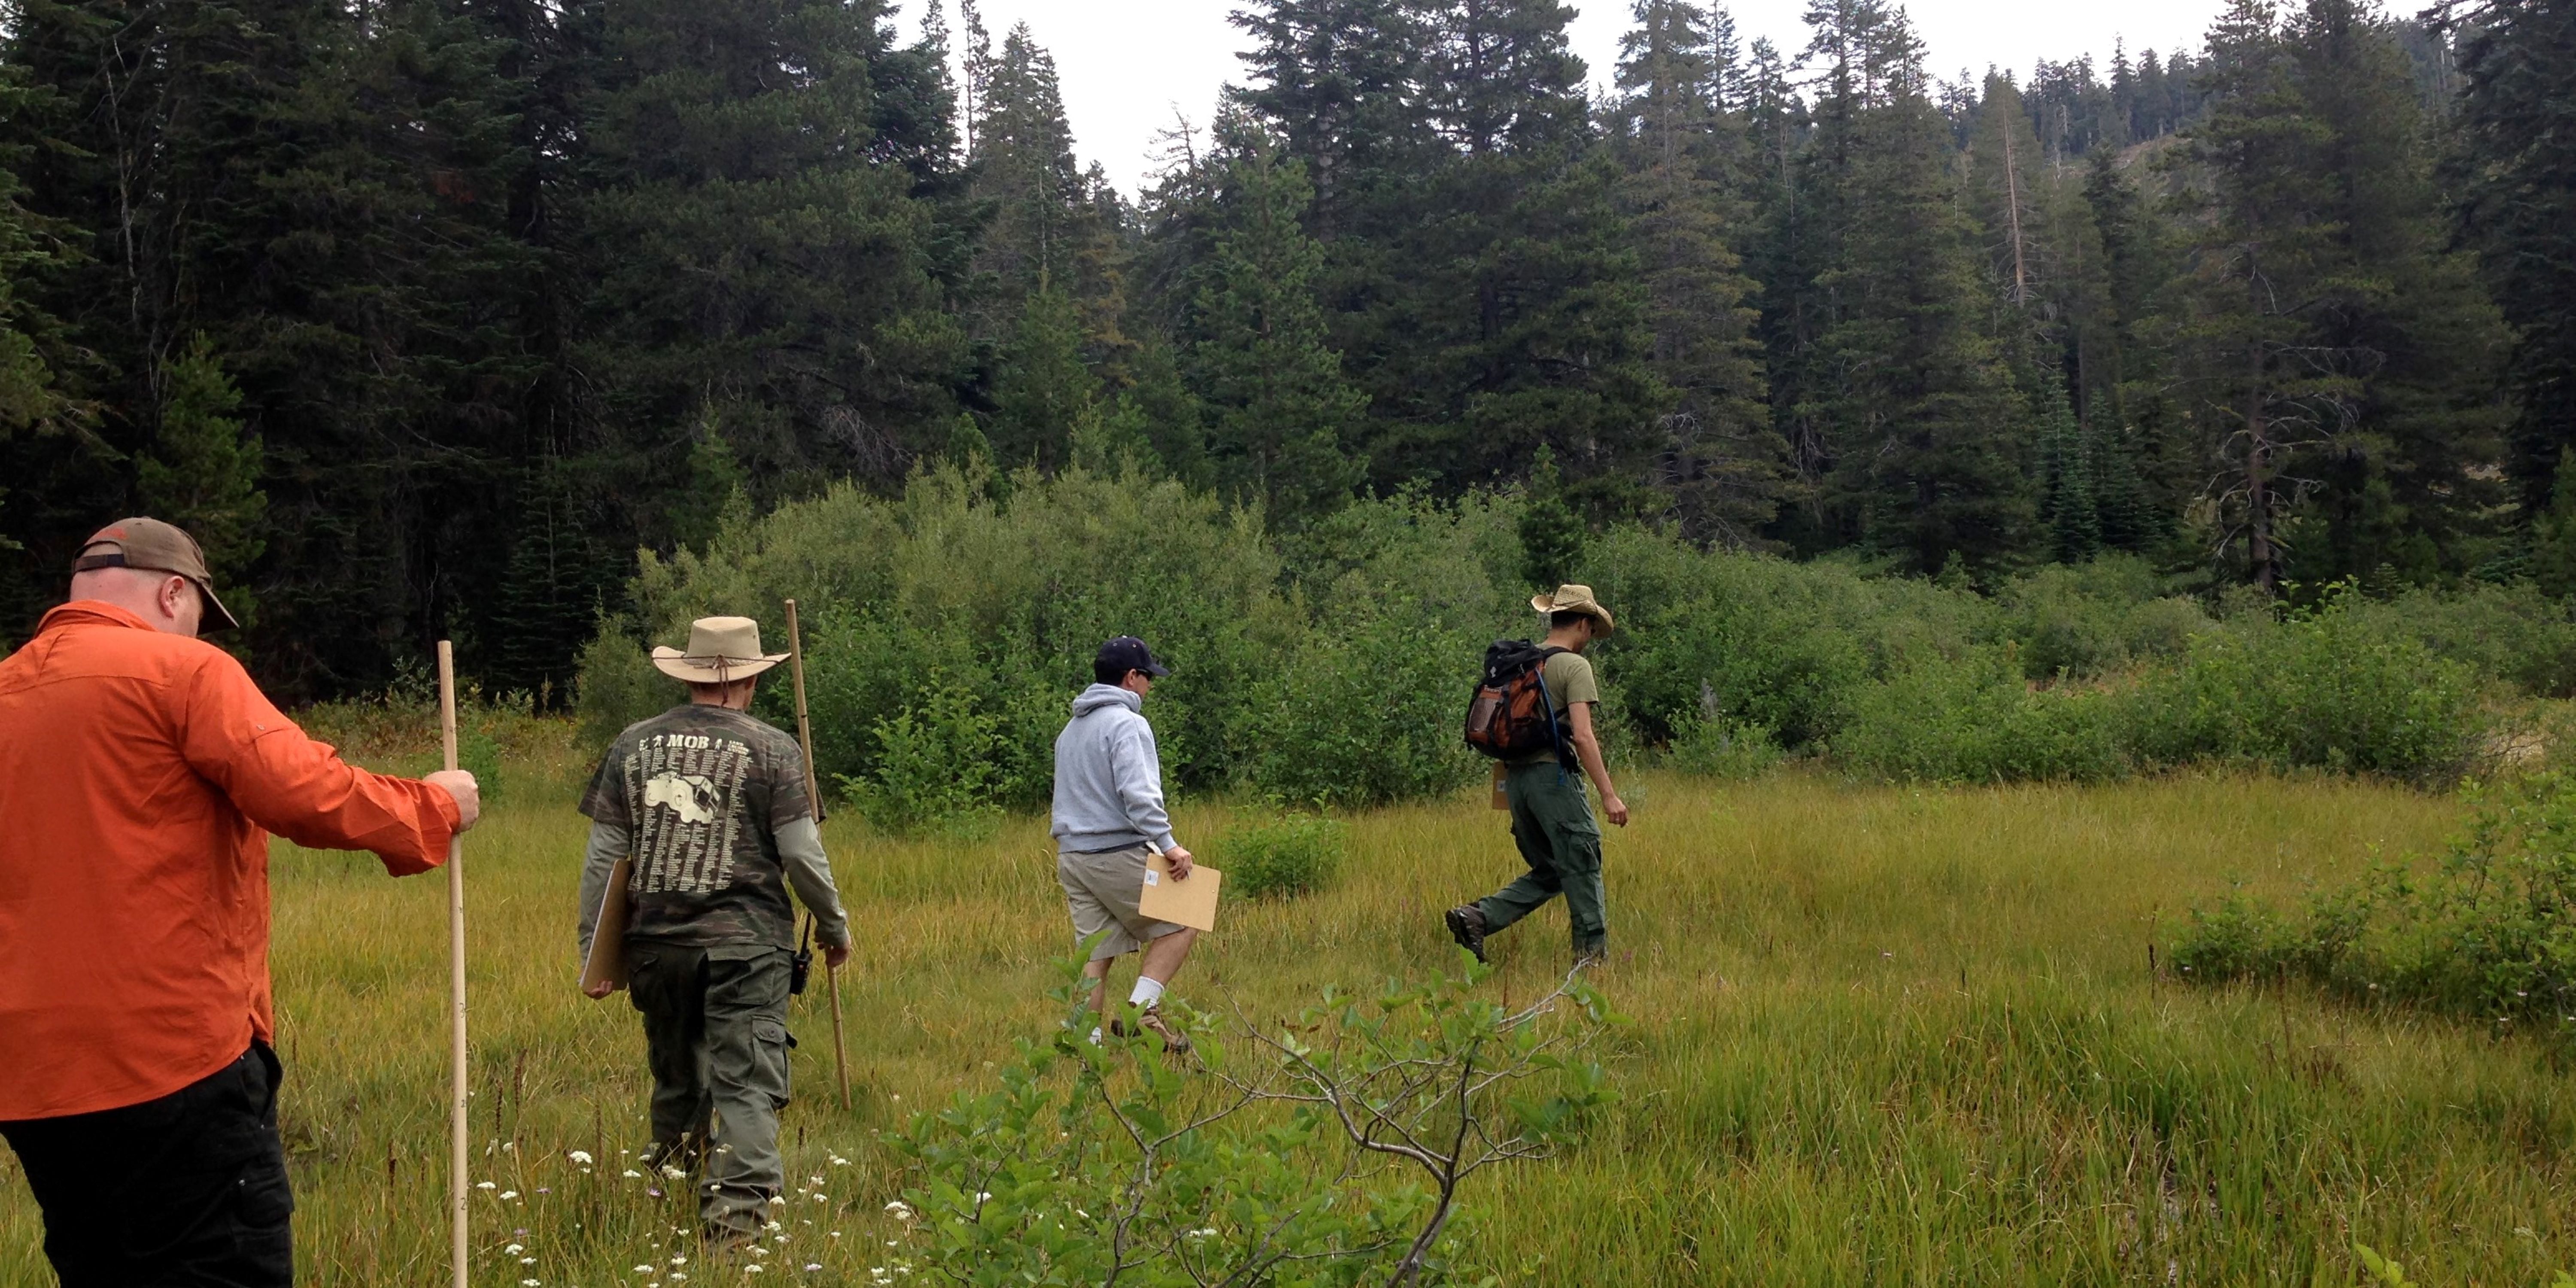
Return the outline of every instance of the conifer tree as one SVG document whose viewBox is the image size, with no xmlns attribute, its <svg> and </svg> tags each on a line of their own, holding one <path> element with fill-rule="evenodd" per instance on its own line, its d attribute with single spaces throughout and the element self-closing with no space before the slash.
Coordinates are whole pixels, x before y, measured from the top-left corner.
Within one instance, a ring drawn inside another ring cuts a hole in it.
<svg viewBox="0 0 2576 1288">
<path fill-rule="evenodd" d="M 2569 129 L 2570 85 L 2576 85 L 2576 8 L 2558 0 L 2486 0 L 2453 10 L 2463 88 L 2456 118 L 2464 153 L 2457 178 L 2466 200 L 2466 223 L 2484 255 L 2494 300 L 2514 330 L 2511 378 L 2519 397 L 2508 460 L 2525 511 L 2535 513 L 2552 503 L 2562 455 L 2576 443 L 2576 130 Z"/>
<path fill-rule="evenodd" d="M 2321 211 L 2316 156 L 2327 132 L 2298 91 L 2288 48 L 2269 0 L 2234 0 L 2209 34 L 2211 112 L 2188 136 L 2188 157 L 2205 186 L 2194 195 L 2200 226 L 2193 267 L 2194 313 L 2186 334 L 2196 389 L 2195 421 L 2206 452 L 2225 469 L 2216 491 L 2228 547 L 2242 546 L 2245 577 L 2267 594 L 2276 591 L 2284 575 L 2283 529 L 2289 513 L 2315 480 L 2305 471 L 2346 422 L 2354 386 L 2348 355 L 2328 350 L 2316 328 L 2330 289 L 2331 234 Z"/>
<path fill-rule="evenodd" d="M 1321 251 L 1299 223 L 1313 199 L 1302 163 L 1282 157 L 1279 143 L 1241 117 L 1220 126 L 1225 145 L 1212 246 L 1196 296 L 1191 367 L 1208 416 L 1208 461 L 1222 491 L 1263 500 L 1273 521 L 1295 527 L 1340 507 L 1366 470 L 1355 448 L 1366 398 L 1345 380 L 1338 355 L 1328 345 L 1313 286 L 1322 266 Z"/>
<path fill-rule="evenodd" d="M 1853 0 L 1812 8 L 1819 50 L 1835 60 L 1829 99 L 1818 105 L 1820 146 L 1830 128 L 1835 155 L 1820 160 L 1816 177 L 1829 194 L 1826 217 L 1845 220 L 1833 233 L 1835 256 L 1816 283 L 1833 310 L 1816 342 L 1817 362 L 1832 382 L 1815 392 L 1835 457 L 1828 486 L 1841 522 L 1855 539 L 1896 555 L 1913 570 L 1931 574 L 1959 562 L 1971 570 L 1990 571 L 2024 548 L 2035 512 L 2024 408 L 1987 328 L 1986 293 L 1948 177 L 1948 126 L 1930 101 L 1918 45 L 1901 18 Z"/>
<path fill-rule="evenodd" d="M 1403 186 L 1411 204 L 1443 212 L 1439 219 L 1412 218 L 1385 230 L 1371 252 L 1380 274 L 1336 337 L 1370 398 L 1376 435 L 1368 450 L 1374 477 L 1389 485 L 1420 477 L 1454 489 L 1516 477 L 1541 443 L 1553 449 L 1573 491 L 1589 505 L 1633 510 L 1658 443 L 1656 423 L 1669 397 L 1649 366 L 1651 339 L 1631 238 L 1616 205 L 1619 169 L 1595 140 L 1583 87 L 1583 68 L 1566 43 L 1571 11 L 1552 0 L 1459 0 L 1425 9 L 1420 101 L 1422 119 L 1447 150 Z"/>
<path fill-rule="evenodd" d="M 1025 298 L 1019 328 L 1004 353 L 989 434 L 997 464 L 1009 470 L 1029 466 L 1050 473 L 1070 463 L 1076 436 L 1096 432 L 1101 397 L 1100 384 L 1083 359 L 1084 334 L 1077 305 L 1067 292 L 1046 285 Z"/>
<path fill-rule="evenodd" d="M 1653 340 L 1653 370 L 1675 394 L 1655 477 L 1689 536 L 1740 546 L 1755 544 L 1775 516 L 1787 481 L 1786 446 L 1769 420 L 1750 295 L 1754 290 L 1728 237 L 1741 218 L 1736 198 L 1747 149 L 1743 121 L 1727 104 L 1737 56 L 1724 10 L 1706 11 L 1681 0 L 1635 0 L 1635 27 L 1624 39 L 1613 134 L 1625 173 L 1620 202 L 1637 240 Z"/>
<path fill-rule="evenodd" d="M 267 498 L 260 486 L 263 454 L 257 438 L 246 433 L 237 415 L 243 401 L 204 334 L 196 335 L 162 375 L 163 400 L 151 451 L 138 462 L 137 495 L 145 511 L 184 528 L 198 541 L 218 582 L 236 588 L 264 549 Z M 227 597 L 227 606 L 248 625 L 249 595 L 246 590 Z"/>
</svg>

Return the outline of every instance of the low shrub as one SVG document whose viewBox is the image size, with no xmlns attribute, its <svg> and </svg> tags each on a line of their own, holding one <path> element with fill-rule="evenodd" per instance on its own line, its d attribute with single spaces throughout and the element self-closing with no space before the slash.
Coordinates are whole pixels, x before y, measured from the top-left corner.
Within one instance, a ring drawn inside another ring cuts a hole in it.
<svg viewBox="0 0 2576 1288">
<path fill-rule="evenodd" d="M 1769 729 L 1758 724 L 1704 716 L 1682 722 L 1665 754 L 1664 763 L 1685 772 L 1723 779 L 1740 780 L 1757 778 L 1776 768 L 1786 756 Z"/>
<path fill-rule="evenodd" d="M 1418 612 L 1410 604 L 1397 604 L 1372 615 L 1344 617 L 1332 632 L 1318 631 L 1273 674 L 1257 681 L 1235 731 L 1246 782 L 1264 794 L 1306 806 L 1363 807 L 1445 794 L 1472 780 L 1480 767 L 1459 732 L 1482 650 L 1475 637 Z"/>
<path fill-rule="evenodd" d="M 1224 872 L 1228 891 L 1249 898 L 1288 897 L 1312 893 L 1329 885 L 1339 873 L 1345 856 L 1345 827 L 1339 821 L 1310 814 L 1294 814 L 1240 825 L 1219 836 L 1210 860 Z"/>
<path fill-rule="evenodd" d="M 976 694 L 933 669 L 927 677 L 931 687 L 921 700 L 873 723 L 872 734 L 877 744 L 876 769 L 865 779 L 839 778 L 843 791 L 873 825 L 899 835 L 935 833 L 964 836 L 986 835 L 999 818 L 996 793 L 1002 774 L 1000 720 L 979 708 Z"/>
<path fill-rule="evenodd" d="M 2377 864 L 2358 882 L 2314 894 L 2294 913 L 2233 895 L 2211 912 L 2193 911 L 2172 958 L 2186 978 L 2205 984 L 2261 976 L 2303 978 L 2355 997 L 2406 1002 L 2455 1013 L 2493 1018 L 2576 1039 L 2576 776 L 2555 772 L 2472 790 L 2474 819 L 2432 864 Z"/>
<path fill-rule="evenodd" d="M 2205 762 L 2372 773 L 2429 784 L 2453 781 L 2466 771 L 2488 730 L 2471 667 L 2436 655 L 2418 640 L 2380 628 L 2355 597 L 2345 594 L 2278 622 L 2256 619 L 2194 636 L 2181 664 L 2150 670 L 2129 702 L 2133 743 L 2141 762 L 2162 766 Z"/>
<path fill-rule="evenodd" d="M 1957 782 L 2040 780 L 2090 782 L 2117 778 L 2129 772 L 2130 760 L 2121 732 L 2120 694 L 2064 688 L 2034 692 L 2022 678 L 2012 648 L 1976 648 L 1955 659 L 1932 653 L 1909 660 L 1881 683 L 1865 687 L 1856 698 L 1852 718 L 1831 749 L 1857 769 L 1894 779 Z"/>
</svg>

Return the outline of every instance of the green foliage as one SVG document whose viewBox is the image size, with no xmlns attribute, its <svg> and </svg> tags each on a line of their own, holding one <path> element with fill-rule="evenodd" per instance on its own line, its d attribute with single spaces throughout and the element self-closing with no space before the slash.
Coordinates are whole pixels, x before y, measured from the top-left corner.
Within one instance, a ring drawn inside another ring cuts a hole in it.
<svg viewBox="0 0 2576 1288">
<path fill-rule="evenodd" d="M 988 834 L 998 814 L 994 802 L 1002 775 L 1000 718 L 978 708 L 976 693 L 954 683 L 934 666 L 925 678 L 927 689 L 901 710 L 875 721 L 870 728 L 876 751 L 875 773 L 863 781 L 842 776 L 839 783 L 873 825 L 900 836 L 935 830 L 957 837 Z"/>
<path fill-rule="evenodd" d="M 1410 986 L 1392 982 L 1365 1002 L 1333 990 L 1290 1025 L 1219 1035 L 1203 1017 L 1190 1018 L 1199 1069 L 1186 1074 L 1147 1037 L 1091 1043 L 1080 962 L 1065 960 L 1055 995 L 1066 1017 L 1046 1043 L 1022 1039 L 992 1092 L 959 1092 L 943 1109 L 918 1114 L 886 1140 L 908 1169 L 902 1199 L 890 1206 L 906 1234 L 888 1258 L 904 1273 L 970 1284 L 1120 1282 L 1170 1287 L 1234 1281 L 1297 1288 L 1479 1282 L 1447 1254 L 1464 1181 L 1494 1164 L 1547 1158 L 1617 1097 L 1585 1051 L 1611 1018 L 1595 994 L 1574 983 L 1517 1012 L 1472 994 L 1482 971 Z"/>
<path fill-rule="evenodd" d="M 1729 721 L 1721 717 L 1704 717 L 1679 720 L 1665 762 L 1687 772 L 1728 780 L 1758 778 L 1775 767 L 1785 758 L 1772 731 L 1756 724 Z"/>
<path fill-rule="evenodd" d="M 1345 826 L 1338 821 L 1313 814 L 1291 814 L 1236 826 L 1220 836 L 1211 848 L 1210 861 L 1224 872 L 1228 890 L 1250 898 L 1285 897 L 1312 893 L 1330 885 L 1339 873 L 1345 857 Z"/>
<path fill-rule="evenodd" d="M 198 540 L 220 585 L 234 588 L 265 547 L 263 529 L 268 500 L 259 483 L 264 460 L 259 439 L 246 433 L 238 417 L 242 399 L 205 335 L 194 336 L 183 356 L 167 365 L 163 377 L 166 389 L 154 451 L 137 463 L 138 494 L 146 512 L 181 526 Z M 237 615 L 243 614 L 246 594 L 237 590 L 225 600 Z"/>
<path fill-rule="evenodd" d="M 1440 795 L 1470 782 L 1482 767 L 1460 737 L 1459 727 L 1480 649 L 1473 635 L 1448 626 L 1400 598 L 1348 614 L 1336 613 L 1257 685 L 1235 731 L 1249 781 L 1261 790 L 1295 803 L 1348 808 Z"/>
<path fill-rule="evenodd" d="M 2199 983 L 2286 976 L 2309 980 L 2357 999 L 2407 1003 L 2524 1027 L 2560 1041 L 2576 1040 L 2576 777 L 2554 772 L 2475 788 L 2473 821 L 2430 863 L 2379 864 L 2355 884 L 2314 892 L 2303 909 L 2288 914 L 2237 895 L 2208 912 L 2195 908 L 2172 956 L 2178 970 Z"/>
<path fill-rule="evenodd" d="M 2121 777 L 2132 767 L 2120 730 L 2126 713 L 2117 694 L 2068 688 L 2038 691 L 2030 689 L 2010 648 L 1983 647 L 1954 658 L 1930 654 L 1904 660 L 1883 682 L 1861 690 L 1849 724 L 1833 739 L 1832 750 L 1856 768 L 1899 780 L 1990 782 L 2034 780 L 2092 782 Z"/>
<path fill-rule="evenodd" d="M 2180 666 L 2150 672 L 2135 694 L 2128 719 L 2141 764 L 2175 765 L 2202 761 L 2375 773 L 2436 785 L 2465 773 L 2486 729 L 2475 674 L 2468 666 L 2439 657 L 2418 641 L 2375 627 L 2343 591 L 2318 608 L 2275 623 L 2258 620 L 2194 637 Z"/>
</svg>

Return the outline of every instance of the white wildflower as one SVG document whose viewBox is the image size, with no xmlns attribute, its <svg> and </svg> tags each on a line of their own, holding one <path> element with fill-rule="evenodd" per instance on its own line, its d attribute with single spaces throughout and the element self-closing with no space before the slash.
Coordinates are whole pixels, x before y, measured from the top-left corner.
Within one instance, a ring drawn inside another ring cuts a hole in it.
<svg viewBox="0 0 2576 1288">
<path fill-rule="evenodd" d="M 590 1165 L 595 1161 L 592 1155 L 586 1151 L 580 1150 L 572 1150 L 567 1156 L 570 1161 L 579 1165 Z"/>
<path fill-rule="evenodd" d="M 513 1200 L 519 1198 L 519 1193 L 514 1190 L 507 1190 L 500 1193 L 498 1197 L 503 1200 Z"/>
<path fill-rule="evenodd" d="M 515 1242 L 506 1246 L 504 1250 L 505 1254 L 510 1255 L 516 1255 L 520 1253 L 524 1250 L 524 1245 Z"/>
<path fill-rule="evenodd" d="M 632 1169 L 627 1169 L 622 1172 L 623 1177 L 631 1179 L 640 1179 L 643 1174 Z"/>
<path fill-rule="evenodd" d="M 679 1167 L 666 1164 L 661 1169 L 663 1176 L 672 1179 L 683 1179 L 687 1173 Z"/>
<path fill-rule="evenodd" d="M 497 1187 L 493 1181 L 481 1181 L 476 1183 L 476 1188 L 487 1191 L 496 1189 Z"/>
</svg>

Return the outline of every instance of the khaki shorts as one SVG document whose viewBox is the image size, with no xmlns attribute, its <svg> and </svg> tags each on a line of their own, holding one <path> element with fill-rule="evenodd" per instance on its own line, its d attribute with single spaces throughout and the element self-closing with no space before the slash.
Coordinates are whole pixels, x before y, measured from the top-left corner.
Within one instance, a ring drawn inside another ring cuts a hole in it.
<svg viewBox="0 0 2576 1288">
<path fill-rule="evenodd" d="M 1138 907 L 1150 852 L 1143 844 L 1111 851 L 1059 853 L 1058 871 L 1078 940 L 1107 931 L 1089 955 L 1091 961 L 1107 960 L 1139 949 L 1142 945 L 1186 928 L 1179 925 L 1143 917 Z"/>
</svg>

